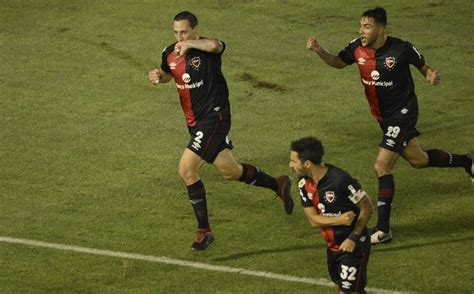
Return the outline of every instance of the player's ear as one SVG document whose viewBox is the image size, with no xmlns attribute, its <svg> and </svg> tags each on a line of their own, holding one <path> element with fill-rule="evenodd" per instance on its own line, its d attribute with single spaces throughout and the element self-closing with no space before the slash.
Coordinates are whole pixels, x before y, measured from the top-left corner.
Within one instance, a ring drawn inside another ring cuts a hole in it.
<svg viewBox="0 0 474 294">
<path fill-rule="evenodd" d="M 309 169 L 311 167 L 312 163 L 311 161 L 307 160 L 303 163 L 303 166 L 307 169 Z"/>
</svg>

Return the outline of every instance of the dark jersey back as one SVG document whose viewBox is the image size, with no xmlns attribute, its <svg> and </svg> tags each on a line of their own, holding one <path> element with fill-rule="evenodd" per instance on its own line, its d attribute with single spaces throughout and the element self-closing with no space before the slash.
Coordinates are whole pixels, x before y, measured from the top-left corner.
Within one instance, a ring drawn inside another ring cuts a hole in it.
<svg viewBox="0 0 474 294">
<path fill-rule="evenodd" d="M 397 38 L 387 37 L 385 44 L 380 48 L 376 50 L 362 46 L 360 38 L 354 40 L 343 50 L 338 54 L 345 63 L 350 64 L 357 62 L 361 78 L 370 107 L 372 115 L 377 118 L 380 122 L 393 119 L 400 120 L 410 120 L 418 116 L 418 104 L 413 81 L 409 65 L 411 64 L 419 69 L 425 65 L 424 58 L 412 44 Z"/>
<path fill-rule="evenodd" d="M 355 197 L 359 197 L 361 186 L 356 179 L 352 178 L 348 173 L 330 164 L 325 164 L 329 167 L 325 176 L 316 184 L 310 177 L 303 177 L 299 179 L 298 187 L 303 207 L 314 207 L 320 215 L 331 217 L 337 216 L 349 211 L 353 211 L 357 215 L 351 226 L 335 226 L 326 228 L 322 228 L 322 234 L 327 243 L 330 250 L 335 251 L 339 251 L 339 246 L 348 236 L 354 230 L 357 218 L 360 212 L 359 207 L 353 202 Z M 362 236 L 367 236 L 367 230 L 365 227 Z"/>
<path fill-rule="evenodd" d="M 220 54 L 211 53 L 195 49 L 188 50 L 184 56 L 177 58 L 174 49 L 175 43 L 165 48 L 162 53 L 162 60 L 161 69 L 166 72 L 171 74 L 174 78 L 179 95 L 182 108 L 185 115 L 188 126 L 193 127 L 199 121 L 211 117 L 216 113 L 220 113 L 220 117 L 226 119 L 230 119 L 230 109 L 228 97 L 229 96 L 227 84 L 221 70 L 221 56 L 225 49 L 225 45 L 222 41 L 224 48 Z"/>
</svg>

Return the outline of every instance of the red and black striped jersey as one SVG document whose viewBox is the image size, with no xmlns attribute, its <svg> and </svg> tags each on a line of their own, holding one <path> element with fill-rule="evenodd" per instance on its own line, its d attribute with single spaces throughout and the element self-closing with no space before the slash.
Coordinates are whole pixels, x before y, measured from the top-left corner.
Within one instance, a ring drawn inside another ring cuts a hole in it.
<svg viewBox="0 0 474 294">
<path fill-rule="evenodd" d="M 314 180 L 309 177 L 301 177 L 298 182 L 298 187 L 302 205 L 305 208 L 313 206 L 320 215 L 328 217 L 335 217 L 349 211 L 353 211 L 357 215 L 353 222 L 350 226 L 334 226 L 321 229 L 322 235 L 331 251 L 338 251 L 341 244 L 350 234 L 354 230 L 360 210 L 356 203 L 362 198 L 365 194 L 357 180 L 351 177 L 347 172 L 332 165 L 326 164 L 328 168 L 327 172 L 316 184 Z M 362 235 L 368 237 L 367 228 L 364 228 Z"/>
<path fill-rule="evenodd" d="M 392 119 L 404 120 L 404 118 L 411 119 L 418 116 L 418 104 L 415 92 L 415 88 L 409 65 L 411 64 L 420 70 L 425 64 L 424 58 L 411 43 L 392 37 L 387 37 L 385 44 L 380 48 L 376 50 L 362 46 L 360 38 L 355 39 L 344 49 L 339 52 L 339 57 L 347 64 L 352 64 L 357 62 L 361 78 L 361 81 L 365 89 L 365 94 L 370 106 L 372 115 L 380 122 Z"/>
<path fill-rule="evenodd" d="M 176 59 L 176 52 L 174 51 L 175 43 L 165 48 L 162 53 L 162 60 L 161 69 L 173 76 L 178 92 L 180 98 L 180 102 L 189 127 L 195 126 L 196 122 L 211 116 L 217 112 L 223 117 L 230 119 L 230 109 L 228 97 L 229 95 L 226 81 L 221 70 L 221 56 L 225 49 L 225 44 L 221 42 L 224 47 L 221 53 L 211 53 L 195 49 L 190 49 L 182 56 Z"/>
</svg>

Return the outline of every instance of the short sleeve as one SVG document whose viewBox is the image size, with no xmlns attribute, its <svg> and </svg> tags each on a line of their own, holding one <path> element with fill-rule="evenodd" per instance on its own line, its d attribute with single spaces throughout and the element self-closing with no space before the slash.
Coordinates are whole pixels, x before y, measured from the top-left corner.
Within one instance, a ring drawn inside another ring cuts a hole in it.
<svg viewBox="0 0 474 294">
<path fill-rule="evenodd" d="M 405 42 L 406 50 L 408 55 L 408 59 L 409 63 L 413 65 L 419 69 L 425 65 L 425 61 L 423 56 L 414 45 L 408 42 Z"/>
<path fill-rule="evenodd" d="M 167 47 L 165 47 L 162 52 L 162 59 L 161 68 L 164 72 L 169 73 L 171 73 L 171 69 L 169 67 L 167 59 L 168 54 L 167 53 Z"/>
<path fill-rule="evenodd" d="M 357 180 L 349 176 L 347 176 L 344 180 L 344 182 L 342 186 L 343 189 L 345 189 L 344 193 L 349 199 L 352 203 L 357 204 L 362 198 L 366 196 L 366 192 L 363 190 L 361 186 Z"/>
<path fill-rule="evenodd" d="M 356 61 L 354 55 L 355 50 L 358 46 L 360 42 L 359 40 L 361 40 L 358 38 L 353 40 L 344 48 L 344 49 L 340 51 L 338 55 L 345 63 L 349 65 L 355 63 Z"/>
</svg>

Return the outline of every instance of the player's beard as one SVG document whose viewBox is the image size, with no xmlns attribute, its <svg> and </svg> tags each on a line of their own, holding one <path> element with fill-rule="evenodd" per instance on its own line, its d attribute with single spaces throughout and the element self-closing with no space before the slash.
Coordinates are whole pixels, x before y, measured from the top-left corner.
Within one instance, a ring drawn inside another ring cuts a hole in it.
<svg viewBox="0 0 474 294">
<path fill-rule="evenodd" d="M 295 175 L 299 177 L 304 176 L 308 176 L 306 172 L 305 173 L 304 169 L 298 169 L 294 167 L 291 169 L 294 171 Z"/>
</svg>

